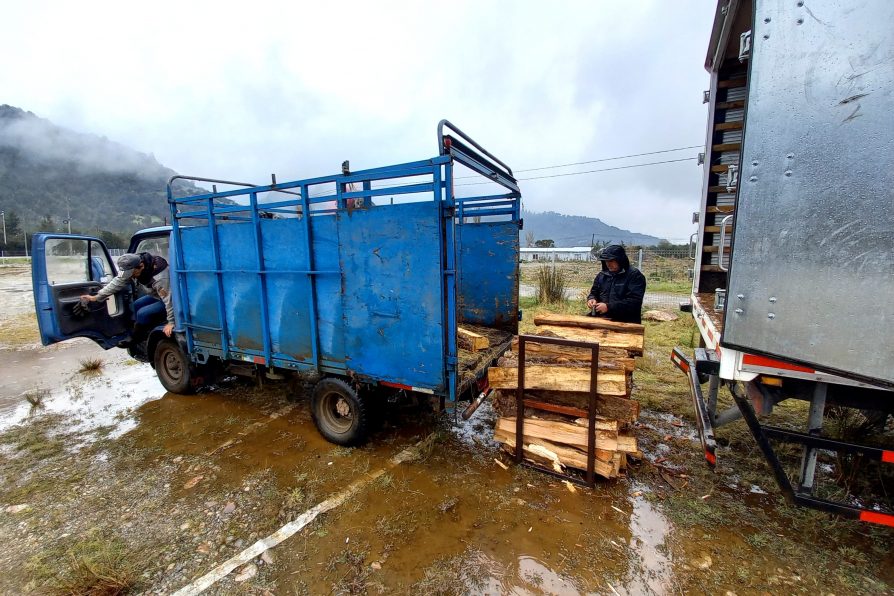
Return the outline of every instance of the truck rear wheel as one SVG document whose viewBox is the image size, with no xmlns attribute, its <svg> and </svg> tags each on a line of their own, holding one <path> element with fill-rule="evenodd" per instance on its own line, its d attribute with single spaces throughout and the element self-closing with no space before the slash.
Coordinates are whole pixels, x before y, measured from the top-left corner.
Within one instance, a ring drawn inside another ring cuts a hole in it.
<svg viewBox="0 0 894 596">
<path fill-rule="evenodd" d="M 369 416 L 364 401 L 351 386 L 341 379 L 327 378 L 317 383 L 314 389 L 311 404 L 312 417 L 319 432 L 329 441 L 336 444 L 346 446 L 356 445 L 364 441 L 369 430 Z"/>
<path fill-rule="evenodd" d="M 182 351 L 178 343 L 171 339 L 163 339 L 157 344 L 154 354 L 154 361 L 156 373 L 163 386 L 170 392 L 180 394 L 190 394 L 194 392 L 194 388 L 192 384 L 192 373 L 191 364 L 188 358 Z"/>
</svg>

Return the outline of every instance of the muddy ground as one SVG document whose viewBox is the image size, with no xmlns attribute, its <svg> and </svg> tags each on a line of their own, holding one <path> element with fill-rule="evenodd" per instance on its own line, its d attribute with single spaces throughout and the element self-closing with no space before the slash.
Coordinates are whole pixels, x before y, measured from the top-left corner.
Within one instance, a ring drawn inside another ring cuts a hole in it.
<svg viewBox="0 0 894 596">
<path fill-rule="evenodd" d="M 634 393 L 644 407 L 638 433 L 646 456 L 621 479 L 572 492 L 562 482 L 508 462 L 491 439 L 494 414 L 486 405 L 467 423 L 450 412 L 437 416 L 411 405 L 388 407 L 378 431 L 362 449 L 338 448 L 324 441 L 312 426 L 305 391 L 230 382 L 194 397 L 165 394 L 150 367 L 130 360 L 118 350 L 103 352 L 88 342 L 54 348 L 38 347 L 27 309 L 7 301 L 6 288 L 27 282 L 27 272 L 0 270 L 2 408 L 0 412 L 0 532 L 7 544 L 0 552 L 0 593 L 89 593 L 90 587 L 116 588 L 137 593 L 171 593 L 191 584 L 220 564 L 355 483 L 356 492 L 265 553 L 247 560 L 206 590 L 211 594 L 423 593 L 428 594 L 633 594 L 886 593 L 894 583 L 893 531 L 786 506 L 741 422 L 719 432 L 724 441 L 716 474 L 704 467 L 689 408 L 685 381 L 668 362 L 668 346 L 693 342 L 690 322 L 648 323 L 646 355 L 638 361 Z M 408 462 L 396 464 L 391 458 L 422 441 Z"/>
</svg>

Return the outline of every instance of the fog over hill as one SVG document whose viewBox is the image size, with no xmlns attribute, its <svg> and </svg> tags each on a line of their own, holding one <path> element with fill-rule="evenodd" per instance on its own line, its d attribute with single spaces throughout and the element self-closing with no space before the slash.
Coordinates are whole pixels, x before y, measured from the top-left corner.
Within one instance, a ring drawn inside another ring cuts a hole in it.
<svg viewBox="0 0 894 596">
<path fill-rule="evenodd" d="M 62 222 L 70 216 L 72 231 L 93 234 L 103 231 L 127 235 L 138 229 L 164 223 L 169 214 L 164 189 L 168 178 L 176 173 L 158 162 L 154 157 L 96 135 L 80 133 L 59 126 L 30 112 L 8 105 L 0 105 L 0 209 L 17 219 L 26 232 L 68 230 Z M 199 191 L 193 184 L 180 184 L 180 193 L 189 194 Z"/>
</svg>

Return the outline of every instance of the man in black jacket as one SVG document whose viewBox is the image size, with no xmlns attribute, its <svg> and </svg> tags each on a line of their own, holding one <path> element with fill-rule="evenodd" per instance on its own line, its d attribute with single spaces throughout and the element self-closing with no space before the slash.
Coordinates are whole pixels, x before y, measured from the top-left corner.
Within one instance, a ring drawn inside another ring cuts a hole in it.
<svg viewBox="0 0 894 596">
<path fill-rule="evenodd" d="M 602 264 L 602 270 L 596 277 L 587 300 L 587 305 L 591 310 L 590 316 L 603 316 L 619 322 L 641 323 L 641 309 L 646 287 L 646 280 L 642 273 L 631 265 L 623 247 L 619 245 L 610 245 L 602 250 L 598 257 Z"/>
</svg>

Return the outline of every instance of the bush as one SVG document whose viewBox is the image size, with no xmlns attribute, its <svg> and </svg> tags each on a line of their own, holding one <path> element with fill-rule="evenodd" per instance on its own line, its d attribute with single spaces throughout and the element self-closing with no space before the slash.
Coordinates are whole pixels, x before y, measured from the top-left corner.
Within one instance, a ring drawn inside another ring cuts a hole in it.
<svg viewBox="0 0 894 596">
<path fill-rule="evenodd" d="M 551 304 L 564 301 L 565 297 L 566 281 L 564 271 L 549 265 L 543 265 L 538 269 L 536 280 L 538 288 L 537 296 L 540 303 L 545 304 Z"/>
</svg>

